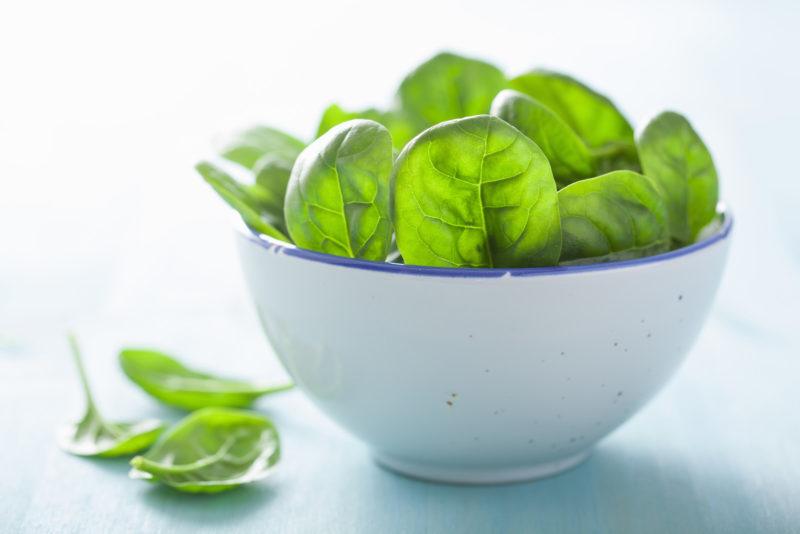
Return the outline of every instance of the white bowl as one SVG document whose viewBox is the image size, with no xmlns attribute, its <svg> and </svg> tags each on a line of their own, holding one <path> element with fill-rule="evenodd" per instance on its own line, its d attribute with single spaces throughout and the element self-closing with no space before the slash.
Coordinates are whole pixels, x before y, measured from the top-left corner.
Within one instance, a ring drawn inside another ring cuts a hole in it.
<svg viewBox="0 0 800 534">
<path fill-rule="evenodd" d="M 238 241 L 243 268 L 267 337 L 298 386 L 332 419 L 371 446 L 378 461 L 389 468 L 417 478 L 460 483 L 500 483 L 543 477 L 568 469 L 586 458 L 594 445 L 642 407 L 666 382 L 691 348 L 709 312 L 725 263 L 733 219 L 725 213 L 718 228 L 699 243 L 664 254 L 630 261 L 582 266 L 515 269 L 454 269 L 367 262 L 303 250 L 241 229 Z"/>
</svg>

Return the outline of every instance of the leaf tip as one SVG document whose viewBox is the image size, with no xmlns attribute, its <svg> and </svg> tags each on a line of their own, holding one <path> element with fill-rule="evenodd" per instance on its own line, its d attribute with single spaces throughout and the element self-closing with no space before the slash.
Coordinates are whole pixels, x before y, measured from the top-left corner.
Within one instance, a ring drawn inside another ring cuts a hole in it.
<svg viewBox="0 0 800 534">
<path fill-rule="evenodd" d="M 207 181 L 210 174 L 214 169 L 213 165 L 207 161 L 203 160 L 198 162 L 194 165 L 194 169 Z"/>
</svg>

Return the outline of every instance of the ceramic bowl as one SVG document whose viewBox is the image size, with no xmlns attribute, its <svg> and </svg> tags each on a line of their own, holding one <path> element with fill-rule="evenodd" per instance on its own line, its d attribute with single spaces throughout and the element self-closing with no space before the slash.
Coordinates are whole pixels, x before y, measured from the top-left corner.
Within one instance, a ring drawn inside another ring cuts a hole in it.
<svg viewBox="0 0 800 534">
<path fill-rule="evenodd" d="M 244 272 L 266 335 L 299 388 L 328 416 L 371 447 L 380 465 L 417 478 L 458 483 L 502 483 L 548 476 L 570 468 L 586 458 L 595 444 L 634 414 L 667 382 L 692 346 L 708 314 L 726 261 L 732 217 L 722 212 L 718 227 L 698 243 L 664 254 L 635 260 L 584 266 L 507 269 L 453 269 L 368 262 L 308 251 L 239 229 L 238 244 Z"/>
</svg>

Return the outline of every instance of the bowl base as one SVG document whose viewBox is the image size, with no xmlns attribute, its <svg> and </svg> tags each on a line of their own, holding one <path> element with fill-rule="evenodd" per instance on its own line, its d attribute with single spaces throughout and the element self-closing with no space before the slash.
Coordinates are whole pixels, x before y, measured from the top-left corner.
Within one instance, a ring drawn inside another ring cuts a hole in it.
<svg viewBox="0 0 800 534">
<path fill-rule="evenodd" d="M 575 467 L 588 458 L 592 449 L 587 449 L 576 454 L 548 462 L 507 467 L 482 467 L 444 466 L 421 463 L 398 458 L 380 453 L 374 455 L 376 462 L 381 466 L 391 471 L 410 477 L 427 481 L 456 484 L 474 485 L 491 484 L 504 484 L 535 480 L 556 475 Z"/>
</svg>

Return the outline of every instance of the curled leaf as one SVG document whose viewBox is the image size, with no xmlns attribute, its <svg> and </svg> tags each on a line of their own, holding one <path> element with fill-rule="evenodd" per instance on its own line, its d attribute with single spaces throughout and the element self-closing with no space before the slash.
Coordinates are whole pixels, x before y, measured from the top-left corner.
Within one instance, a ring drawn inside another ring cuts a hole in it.
<svg viewBox="0 0 800 534">
<path fill-rule="evenodd" d="M 259 480 L 267 476 L 280 457 L 280 443 L 277 431 L 271 422 L 262 415 L 251 412 L 222 408 L 205 408 L 191 414 L 167 430 L 149 451 L 131 460 L 131 478 L 163 483 L 178 490 L 195 493 L 215 493 Z"/>
</svg>

